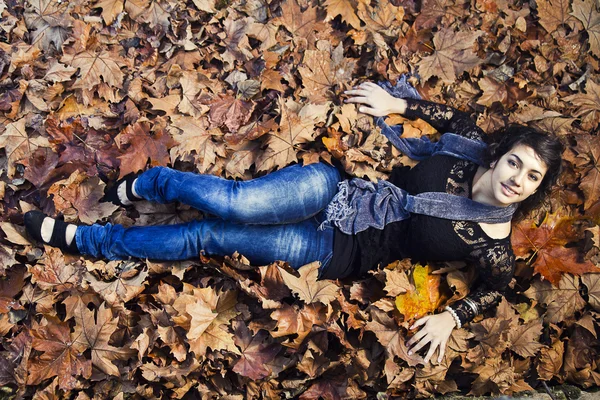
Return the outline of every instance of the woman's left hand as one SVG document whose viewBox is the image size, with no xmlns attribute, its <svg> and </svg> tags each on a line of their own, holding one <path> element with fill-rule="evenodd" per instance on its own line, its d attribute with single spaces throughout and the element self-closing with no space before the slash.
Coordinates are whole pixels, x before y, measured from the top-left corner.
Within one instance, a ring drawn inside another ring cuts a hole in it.
<svg viewBox="0 0 600 400">
<path fill-rule="evenodd" d="M 441 362 L 445 353 L 447 342 L 452 332 L 456 325 L 454 318 L 448 311 L 439 314 L 426 316 L 421 318 L 414 323 L 410 328 L 411 329 L 424 325 L 407 343 L 408 351 L 409 356 L 429 343 L 430 347 L 423 361 L 427 363 L 433 355 L 438 346 L 439 350 L 438 362 Z"/>
</svg>

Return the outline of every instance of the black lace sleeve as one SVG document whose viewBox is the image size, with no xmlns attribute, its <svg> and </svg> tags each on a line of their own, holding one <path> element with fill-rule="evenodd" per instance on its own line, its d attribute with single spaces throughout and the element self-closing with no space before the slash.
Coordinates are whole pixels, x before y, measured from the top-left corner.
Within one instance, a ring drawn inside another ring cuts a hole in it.
<svg viewBox="0 0 600 400">
<path fill-rule="evenodd" d="M 506 288 L 512 279 L 514 271 L 514 256 L 510 244 L 507 240 L 506 243 L 501 243 L 475 250 L 471 255 L 471 259 L 475 262 L 479 275 L 476 284 L 475 290 L 470 293 L 466 298 L 456 302 L 451 307 L 456 313 L 462 324 L 469 322 L 477 315 L 482 313 L 492 307 L 495 307 L 500 301 Z"/>
<path fill-rule="evenodd" d="M 406 98 L 407 106 L 404 116 L 411 119 L 418 118 L 422 119 L 428 123 L 441 133 L 451 132 L 475 140 L 483 140 L 484 134 L 483 132 L 470 117 L 469 114 L 448 106 L 424 100 L 419 100 Z"/>
</svg>

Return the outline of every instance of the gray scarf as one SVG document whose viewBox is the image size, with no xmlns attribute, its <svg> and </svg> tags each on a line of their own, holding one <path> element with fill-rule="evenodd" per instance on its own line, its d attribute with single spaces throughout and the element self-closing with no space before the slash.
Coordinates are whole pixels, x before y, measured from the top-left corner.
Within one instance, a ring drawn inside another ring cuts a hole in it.
<svg viewBox="0 0 600 400">
<path fill-rule="evenodd" d="M 412 195 L 385 180 L 374 183 L 357 178 L 341 181 L 338 185 L 338 192 L 325 209 L 326 219 L 322 226 L 333 224 L 346 234 L 355 234 L 370 228 L 383 229 L 387 224 L 407 219 L 411 213 L 422 214 L 445 219 L 492 223 L 509 222 L 519 205 L 513 204 L 507 207 L 498 207 L 477 202 L 467 198 L 442 192 L 428 192 Z M 445 133 L 436 144 L 425 138 L 401 138 L 402 126 L 389 127 L 383 118 L 378 118 L 377 123 L 391 143 L 407 156 L 416 160 L 422 160 L 433 155 L 443 154 L 452 156 L 482 165 L 482 156 L 487 145 L 480 141 L 473 140 L 451 133 Z M 417 92 L 407 81 L 407 76 L 402 76 L 395 87 L 387 83 L 379 83 L 383 88 L 396 97 L 420 98 Z"/>
</svg>

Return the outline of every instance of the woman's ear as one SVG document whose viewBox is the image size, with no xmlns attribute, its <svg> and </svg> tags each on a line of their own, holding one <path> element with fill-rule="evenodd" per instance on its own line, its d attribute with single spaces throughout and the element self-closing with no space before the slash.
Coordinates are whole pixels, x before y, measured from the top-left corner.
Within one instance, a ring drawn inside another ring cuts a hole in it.
<svg viewBox="0 0 600 400">
<path fill-rule="evenodd" d="M 493 169 L 495 167 L 496 163 L 496 161 L 492 161 L 494 162 L 490 163 L 490 169 Z"/>
</svg>

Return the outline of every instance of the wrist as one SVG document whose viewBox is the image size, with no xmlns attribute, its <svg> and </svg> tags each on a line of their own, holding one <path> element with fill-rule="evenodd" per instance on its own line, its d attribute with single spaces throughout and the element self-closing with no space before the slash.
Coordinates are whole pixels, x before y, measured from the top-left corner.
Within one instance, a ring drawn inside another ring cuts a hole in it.
<svg viewBox="0 0 600 400">
<path fill-rule="evenodd" d="M 459 328 L 461 328 L 461 323 L 459 318 L 455 311 L 450 307 L 448 306 L 446 306 L 444 311 L 443 314 L 447 314 L 454 323 L 454 327 Z"/>
<path fill-rule="evenodd" d="M 391 111 L 390 113 L 403 115 L 405 112 L 407 107 L 407 103 L 405 99 L 401 98 L 394 98 L 394 100 Z"/>
</svg>

